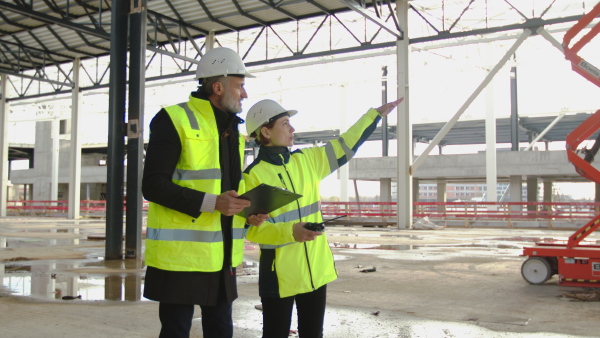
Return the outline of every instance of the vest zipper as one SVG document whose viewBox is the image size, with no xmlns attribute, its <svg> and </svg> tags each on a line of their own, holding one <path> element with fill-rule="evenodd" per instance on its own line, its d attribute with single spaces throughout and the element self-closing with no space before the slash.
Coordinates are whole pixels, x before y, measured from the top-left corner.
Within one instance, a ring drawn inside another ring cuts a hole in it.
<svg viewBox="0 0 600 338">
<path fill-rule="evenodd" d="M 306 242 L 303 243 L 304 248 L 306 261 L 309 273 L 309 277 L 312 289 L 315 290 L 315 288 L 313 280 L 313 276 L 310 262 L 308 254 L 308 250 Z M 292 187 L 292 191 L 296 194 L 296 191 L 292 180 L 289 172 L 287 169 L 283 156 L 279 154 L 282 160 L 282 164 Z M 300 222 L 302 222 L 302 218 L 300 205 L 298 201 L 299 200 L 296 200 L 297 208 L 299 216 Z M 280 179 L 284 185 L 285 188 L 285 183 L 280 173 L 278 173 Z"/>
</svg>

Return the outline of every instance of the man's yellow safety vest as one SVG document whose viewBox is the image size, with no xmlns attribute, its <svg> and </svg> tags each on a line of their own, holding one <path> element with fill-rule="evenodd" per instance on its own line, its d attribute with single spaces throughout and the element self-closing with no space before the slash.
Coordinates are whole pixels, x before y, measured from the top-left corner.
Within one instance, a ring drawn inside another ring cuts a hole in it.
<svg viewBox="0 0 600 338">
<path fill-rule="evenodd" d="M 146 264 L 159 269 L 171 271 L 193 271 L 212 272 L 221 270 L 223 266 L 224 252 L 223 235 L 221 225 L 221 213 L 217 211 L 211 212 L 203 212 L 196 218 L 152 202 L 149 205 L 145 256 Z M 221 172 L 219 152 L 219 135 L 213 109 L 209 101 L 190 97 L 190 101 L 165 108 L 171 119 L 179 135 L 182 148 L 178 163 L 172 178 L 173 182 L 184 187 L 216 195 L 221 194 Z M 233 230 L 232 267 L 240 265 L 243 258 L 244 219 L 236 216 L 233 220 Z M 243 166 L 245 140 L 240 133 L 239 146 L 240 162 Z M 242 189 L 243 180 L 238 188 L 238 193 Z"/>
</svg>

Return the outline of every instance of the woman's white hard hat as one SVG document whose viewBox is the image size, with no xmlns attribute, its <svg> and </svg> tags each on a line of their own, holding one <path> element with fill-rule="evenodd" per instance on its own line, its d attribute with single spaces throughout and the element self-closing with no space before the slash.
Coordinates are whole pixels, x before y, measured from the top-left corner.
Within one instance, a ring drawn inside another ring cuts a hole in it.
<svg viewBox="0 0 600 338">
<path fill-rule="evenodd" d="M 291 117 L 297 113 L 297 110 L 287 110 L 275 101 L 268 99 L 264 99 L 254 104 L 249 110 L 246 117 L 246 123 L 247 135 L 251 135 L 252 133 L 256 131 L 263 125 L 267 123 L 274 117 L 287 113 L 287 115 Z"/>
<path fill-rule="evenodd" d="M 217 76 L 238 75 L 242 75 L 246 77 L 256 77 L 248 72 L 242 59 L 237 52 L 229 48 L 223 47 L 217 47 L 206 52 L 201 58 L 198 64 L 196 74 L 196 79 L 202 79 Z"/>
</svg>

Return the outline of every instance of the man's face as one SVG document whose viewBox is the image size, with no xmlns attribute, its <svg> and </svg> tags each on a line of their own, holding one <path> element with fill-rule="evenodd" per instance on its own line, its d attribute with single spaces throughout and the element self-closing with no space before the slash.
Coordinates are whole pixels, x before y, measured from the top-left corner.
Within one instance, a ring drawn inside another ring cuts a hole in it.
<svg viewBox="0 0 600 338">
<path fill-rule="evenodd" d="M 224 78 L 222 82 L 223 88 L 221 95 L 219 95 L 219 108 L 226 112 L 235 114 L 242 112 L 242 106 L 241 101 L 248 97 L 248 96 L 244 87 L 245 83 L 245 79 L 243 77 L 233 76 L 229 76 Z"/>
</svg>

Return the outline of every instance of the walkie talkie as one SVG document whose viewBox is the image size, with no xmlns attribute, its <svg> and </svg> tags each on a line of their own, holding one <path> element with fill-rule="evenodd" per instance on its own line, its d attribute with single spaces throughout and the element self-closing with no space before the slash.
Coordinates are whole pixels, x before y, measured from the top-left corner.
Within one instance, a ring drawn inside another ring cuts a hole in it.
<svg viewBox="0 0 600 338">
<path fill-rule="evenodd" d="M 320 223 L 310 222 L 308 222 L 303 226 L 307 229 L 313 231 L 319 232 L 323 232 L 325 229 L 324 223 L 325 223 L 344 217 L 349 216 L 347 215 L 343 215 L 338 217 L 337 217 L 324 221 Z"/>
</svg>

